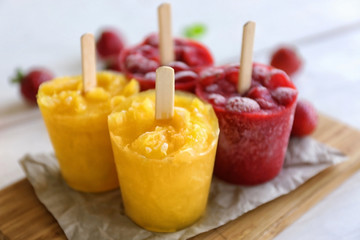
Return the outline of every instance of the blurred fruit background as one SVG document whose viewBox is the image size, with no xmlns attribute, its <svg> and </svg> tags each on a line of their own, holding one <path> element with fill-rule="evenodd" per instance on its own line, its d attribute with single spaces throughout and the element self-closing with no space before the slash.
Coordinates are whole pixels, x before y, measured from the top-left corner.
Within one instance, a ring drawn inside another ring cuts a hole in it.
<svg viewBox="0 0 360 240">
<path fill-rule="evenodd" d="M 360 49 L 360 17 L 358 13 L 360 2 L 355 0 L 338 0 L 304 1 L 300 3 L 296 1 L 241 1 L 231 0 L 221 5 L 215 1 L 169 1 L 172 5 L 173 36 L 193 36 L 197 32 L 207 31 L 198 39 L 210 48 L 218 64 L 238 62 L 241 44 L 242 26 L 249 19 L 257 23 L 254 51 L 254 60 L 270 64 L 270 57 L 275 50 L 283 44 L 294 47 L 301 55 L 304 67 L 293 78 L 300 91 L 300 96 L 309 100 L 320 110 L 360 128 L 360 117 L 353 109 L 360 109 L 359 100 L 349 104 L 350 99 L 355 99 L 360 89 Z M 69 1 L 53 2 L 37 0 L 27 1 L 18 1 L 2 0 L 0 4 L 0 30 L 2 34 L 0 41 L 1 56 L 0 73 L 0 116 L 7 114 L 17 108 L 24 109 L 22 101 L 18 96 L 18 89 L 10 85 L 8 80 L 16 68 L 20 67 L 27 71 L 34 67 L 41 66 L 50 69 L 56 76 L 80 73 L 80 35 L 86 32 L 94 33 L 98 37 L 104 28 L 109 27 L 117 29 L 122 35 L 126 44 L 131 45 L 138 43 L 148 34 L 157 31 L 157 21 L 156 8 L 162 1 L 146 1 L 142 0 L 132 1 Z M 194 26 L 190 31 L 185 27 Z"/>
</svg>

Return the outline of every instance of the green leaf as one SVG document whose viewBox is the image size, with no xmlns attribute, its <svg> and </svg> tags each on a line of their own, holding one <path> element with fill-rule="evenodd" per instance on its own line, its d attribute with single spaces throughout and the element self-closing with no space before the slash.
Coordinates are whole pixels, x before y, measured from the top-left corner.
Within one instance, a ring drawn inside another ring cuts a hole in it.
<svg viewBox="0 0 360 240">
<path fill-rule="evenodd" d="M 193 24 L 184 28 L 183 35 L 187 38 L 194 39 L 198 39 L 202 37 L 206 34 L 207 30 L 206 26 L 204 24 L 198 23 L 194 23 L 196 24 Z"/>
<path fill-rule="evenodd" d="M 21 69 L 17 68 L 19 69 L 16 69 L 16 72 L 15 76 L 10 79 L 11 83 L 21 83 L 21 82 L 25 76 Z"/>
</svg>

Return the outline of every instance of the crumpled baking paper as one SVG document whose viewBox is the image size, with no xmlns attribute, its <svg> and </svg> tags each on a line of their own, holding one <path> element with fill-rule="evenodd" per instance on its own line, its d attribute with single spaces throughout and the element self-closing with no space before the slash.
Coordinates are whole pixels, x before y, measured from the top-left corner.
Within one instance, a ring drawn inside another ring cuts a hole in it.
<svg viewBox="0 0 360 240">
<path fill-rule="evenodd" d="M 214 177 L 212 182 L 206 214 L 198 221 L 191 226 L 175 233 L 155 233 L 142 229 L 125 216 L 120 191 L 116 190 L 104 193 L 93 194 L 77 192 L 68 187 L 61 177 L 56 159 L 53 154 L 26 155 L 20 162 L 39 199 L 54 216 L 65 233 L 68 239 L 109 240 L 122 239 L 131 240 L 169 240 L 186 239 L 220 226 L 265 203 L 290 192 L 295 189 L 307 180 L 326 168 L 343 161 L 347 158 L 338 151 L 308 137 L 291 139 L 287 152 L 283 169 L 277 177 L 271 181 L 257 186 L 238 186 L 226 183 Z"/>
</svg>

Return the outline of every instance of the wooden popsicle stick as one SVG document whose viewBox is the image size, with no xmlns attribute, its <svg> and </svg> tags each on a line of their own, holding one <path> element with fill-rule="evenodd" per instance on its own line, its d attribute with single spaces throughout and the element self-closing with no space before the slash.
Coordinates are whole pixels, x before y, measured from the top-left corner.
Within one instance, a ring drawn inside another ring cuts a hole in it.
<svg viewBox="0 0 360 240">
<path fill-rule="evenodd" d="M 156 94 L 155 99 L 155 119 L 160 120 L 171 119 L 174 114 L 174 96 L 175 92 L 174 81 L 174 68 L 163 66 L 156 69 L 156 83 L 155 90 Z"/>
<path fill-rule="evenodd" d="M 159 37 L 159 41 L 160 59 L 161 65 L 167 65 L 175 59 L 174 49 L 174 45 L 172 36 L 171 25 L 171 5 L 168 3 L 162 3 L 158 8 L 158 15 Z"/>
<path fill-rule="evenodd" d="M 97 83 L 96 78 L 96 65 L 95 44 L 95 40 L 93 34 L 87 33 L 81 36 L 81 41 L 82 63 L 82 70 L 83 88 L 83 92 L 85 93 L 96 87 Z"/>
<path fill-rule="evenodd" d="M 242 46 L 241 51 L 240 67 L 239 72 L 239 76 L 237 89 L 240 94 L 244 94 L 250 87 L 251 83 L 252 71 L 252 62 L 253 48 L 254 42 L 255 26 L 255 22 L 249 21 L 244 25 L 243 30 Z"/>
</svg>

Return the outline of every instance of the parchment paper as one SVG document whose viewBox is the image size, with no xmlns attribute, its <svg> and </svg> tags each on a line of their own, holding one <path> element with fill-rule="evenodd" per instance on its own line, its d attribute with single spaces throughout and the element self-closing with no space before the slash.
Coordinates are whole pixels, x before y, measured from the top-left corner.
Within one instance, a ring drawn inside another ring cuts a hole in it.
<svg viewBox="0 0 360 240">
<path fill-rule="evenodd" d="M 293 190 L 310 178 L 331 165 L 344 161 L 346 157 L 341 153 L 310 138 L 294 138 L 290 141 L 286 157 L 284 167 L 278 176 L 270 182 L 253 187 L 239 186 L 228 184 L 214 177 L 212 182 L 207 211 L 201 219 L 190 227 L 174 233 L 155 233 L 142 229 L 125 216 L 119 189 L 118 190 L 97 194 L 86 194 L 70 189 L 62 179 L 56 159 L 53 154 L 26 155 L 20 162 L 39 199 L 55 217 L 69 239 L 108 240 L 118 239 L 125 240 L 165 240 L 186 239 L 220 226 L 261 205 Z"/>
</svg>

